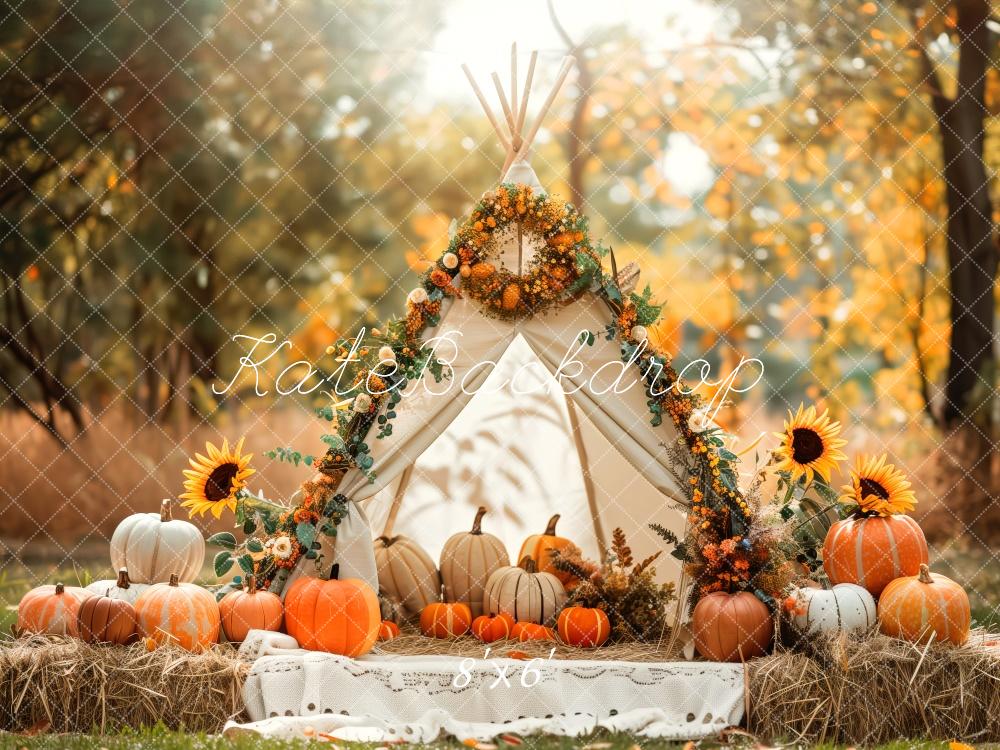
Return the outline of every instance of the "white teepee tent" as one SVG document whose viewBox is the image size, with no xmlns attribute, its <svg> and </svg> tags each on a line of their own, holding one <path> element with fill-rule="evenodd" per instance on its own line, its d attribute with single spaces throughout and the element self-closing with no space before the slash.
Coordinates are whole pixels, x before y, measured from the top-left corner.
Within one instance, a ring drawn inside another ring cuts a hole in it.
<svg viewBox="0 0 1000 750">
<path fill-rule="evenodd" d="M 526 534 L 541 533 L 552 513 L 561 513 L 559 533 L 574 540 L 588 556 L 596 557 L 606 550 L 613 528 L 622 527 L 638 559 L 665 547 L 647 526 L 656 521 L 682 535 L 686 517 L 681 489 L 670 469 L 666 446 L 679 436 L 669 418 L 658 426 L 651 425 L 646 393 L 634 367 L 622 364 L 619 343 L 602 335 L 613 314 L 599 296 L 587 293 L 568 305 L 525 319 L 509 322 L 489 317 L 468 297 L 446 298 L 438 327 L 425 333 L 424 342 L 436 337 L 458 345 L 439 344 L 438 356 L 450 361 L 451 377 L 441 384 L 428 372 L 422 381 L 411 382 L 397 407 L 391 436 L 368 439 L 377 479 L 373 483 L 359 470 L 348 471 L 337 490 L 351 500 L 351 511 L 338 528 L 336 542 L 323 538 L 322 560 L 339 562 L 341 576 L 361 578 L 378 587 L 371 538 L 387 527 L 413 538 L 435 556 L 448 535 L 468 528 L 480 504 L 490 511 L 484 524 L 504 541 L 513 558 Z M 494 74 L 511 137 L 505 136 L 470 74 L 470 80 L 508 154 L 503 180 L 541 188 L 525 157 L 540 123 L 572 65 L 568 58 L 527 137 L 520 137 L 535 60 L 533 54 L 521 105 L 511 109 Z M 497 263 L 521 268 L 532 256 L 531 243 L 510 235 L 500 242 Z M 664 554 L 656 566 L 660 580 L 677 580 L 680 567 L 675 559 Z M 305 560 L 290 578 L 315 572 Z M 595 333 L 591 345 L 577 345 L 583 332 Z"/>
</svg>

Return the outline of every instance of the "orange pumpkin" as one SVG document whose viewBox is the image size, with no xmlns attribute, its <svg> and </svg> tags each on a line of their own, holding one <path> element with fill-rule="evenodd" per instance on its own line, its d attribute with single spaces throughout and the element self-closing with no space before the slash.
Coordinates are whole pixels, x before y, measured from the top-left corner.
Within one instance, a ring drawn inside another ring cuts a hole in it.
<svg viewBox="0 0 1000 750">
<path fill-rule="evenodd" d="M 271 631 L 275 632 L 280 631 L 283 619 L 283 609 L 280 597 L 270 591 L 257 591 L 255 575 L 248 575 L 246 579 L 246 590 L 235 590 L 225 595 L 219 603 L 222 627 L 227 640 L 234 642 L 243 642 L 251 629 Z"/>
<path fill-rule="evenodd" d="M 927 565 L 921 564 L 917 576 L 895 579 L 884 589 L 878 603 L 878 613 L 881 631 L 887 635 L 915 642 L 925 642 L 931 639 L 961 645 L 967 640 L 971 624 L 970 602 L 965 590 L 957 583 L 942 575 L 930 573 Z"/>
<path fill-rule="evenodd" d="M 329 581 L 305 576 L 297 579 L 287 591 L 285 597 L 285 624 L 287 633 L 296 639 L 302 648 L 354 657 L 360 656 L 370 651 L 376 642 L 382 620 L 377 595 L 369 585 L 360 579 L 338 580 L 339 565 L 334 564 Z"/>
<path fill-rule="evenodd" d="M 479 616 L 473 620 L 471 628 L 473 635 L 484 643 L 490 643 L 510 637 L 515 624 L 514 618 L 504 612 L 497 615 L 492 614 Z"/>
<path fill-rule="evenodd" d="M 81 640 L 90 643 L 107 643 L 125 645 L 138 640 L 138 622 L 134 606 L 127 601 L 106 596 L 92 596 L 81 602 L 78 613 L 78 630 Z"/>
<path fill-rule="evenodd" d="M 560 518 L 560 514 L 556 514 L 551 517 L 545 530 L 542 534 L 531 535 L 524 542 L 517 557 L 518 561 L 528 557 L 535 561 L 538 571 L 551 573 L 557 577 L 564 585 L 569 592 L 579 583 L 577 578 L 570 573 L 557 569 L 553 564 L 553 552 L 557 550 L 561 552 L 575 546 L 571 540 L 556 535 L 556 525 Z"/>
<path fill-rule="evenodd" d="M 77 620 L 80 603 L 94 595 L 84 589 L 58 583 L 38 587 L 27 592 L 20 601 L 17 612 L 17 633 L 48 634 L 78 636 Z"/>
<path fill-rule="evenodd" d="M 472 620 L 472 615 L 469 606 L 461 602 L 453 603 L 438 602 L 427 605 L 422 611 L 420 617 L 420 629 L 425 636 L 444 639 L 456 637 L 463 635 L 469 631 Z"/>
<path fill-rule="evenodd" d="M 529 622 L 517 622 L 512 630 L 511 636 L 520 642 L 533 641 L 555 641 L 556 635 L 554 630 L 543 625 Z"/>
<path fill-rule="evenodd" d="M 748 592 L 729 593 L 723 592 L 713 592 L 700 599 L 693 611 L 691 625 L 696 649 L 704 658 L 715 661 L 742 661 L 765 654 L 771 642 L 774 627 L 770 611 L 756 596 Z"/>
<path fill-rule="evenodd" d="M 172 574 L 169 583 L 155 584 L 141 594 L 136 601 L 135 606 L 140 633 L 158 645 L 173 643 L 189 651 L 203 650 L 218 642 L 220 627 L 220 612 L 214 596 L 204 588 L 191 583 L 179 583 L 177 574 Z"/>
<path fill-rule="evenodd" d="M 400 635 L 400 628 L 395 622 L 388 620 L 383 620 L 379 626 L 378 637 L 378 641 L 386 641 L 394 639 Z"/>
<path fill-rule="evenodd" d="M 876 598 L 892 580 L 905 576 L 915 576 L 919 571 L 919 565 L 928 563 L 928 547 L 923 533 L 916 521 L 904 514 L 884 517 L 850 518 L 836 522 L 830 528 L 823 545 L 823 562 L 825 570 L 832 584 L 852 583 L 863 586 Z"/>
<path fill-rule="evenodd" d="M 609 618 L 602 609 L 573 606 L 562 609 L 558 617 L 557 624 L 558 633 L 563 642 L 573 646 L 582 647 L 596 647 L 605 644 L 610 636 L 611 628 Z"/>
</svg>

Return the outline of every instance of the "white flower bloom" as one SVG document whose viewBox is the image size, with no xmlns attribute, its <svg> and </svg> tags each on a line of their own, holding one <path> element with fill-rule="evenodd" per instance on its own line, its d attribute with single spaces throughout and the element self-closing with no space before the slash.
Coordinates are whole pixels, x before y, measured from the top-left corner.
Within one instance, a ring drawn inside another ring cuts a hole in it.
<svg viewBox="0 0 1000 750">
<path fill-rule="evenodd" d="M 293 550 L 291 539 L 287 536 L 281 536 L 274 540 L 272 547 L 272 553 L 277 559 L 286 560 L 290 558 Z"/>
<path fill-rule="evenodd" d="M 694 433 L 700 433 L 705 431 L 712 426 L 712 422 L 705 409 L 697 409 L 692 412 L 688 422 L 688 428 Z"/>
<path fill-rule="evenodd" d="M 630 337 L 637 341 L 646 341 L 648 338 L 648 332 L 645 326 L 639 325 L 632 326 L 630 333 Z"/>
<path fill-rule="evenodd" d="M 395 361 L 396 357 L 395 353 L 390 346 L 382 346 L 378 352 L 378 358 L 380 362 Z"/>
<path fill-rule="evenodd" d="M 366 393 L 360 393 L 354 398 L 353 410 L 357 413 L 367 413 L 370 411 L 372 404 L 372 399 L 370 395 Z"/>
<path fill-rule="evenodd" d="M 407 298 L 410 303 L 415 304 L 422 304 L 428 300 L 428 295 L 426 290 L 422 287 L 417 287 L 410 292 Z"/>
<path fill-rule="evenodd" d="M 457 267 L 459 263 L 459 258 L 455 253 L 451 252 L 446 252 L 442 258 L 442 263 L 446 269 L 453 269 Z"/>
</svg>

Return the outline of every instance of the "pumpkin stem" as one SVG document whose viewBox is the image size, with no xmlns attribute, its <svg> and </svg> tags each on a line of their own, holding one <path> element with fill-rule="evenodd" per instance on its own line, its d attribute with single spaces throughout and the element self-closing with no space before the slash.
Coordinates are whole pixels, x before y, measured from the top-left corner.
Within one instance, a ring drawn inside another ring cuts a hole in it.
<svg viewBox="0 0 1000 750">
<path fill-rule="evenodd" d="M 384 535 L 377 537 L 376 541 L 380 542 L 387 548 L 394 544 L 398 540 L 399 536 L 391 537 L 387 535 Z"/>
<path fill-rule="evenodd" d="M 559 520 L 561 516 L 557 513 L 551 517 L 545 530 L 544 535 L 550 536 L 554 536 L 556 532 L 556 525 Z"/>
<path fill-rule="evenodd" d="M 247 593 L 251 595 L 255 594 L 257 589 L 256 586 L 256 579 L 255 575 L 251 574 L 246 577 L 247 589 Z"/>
<path fill-rule="evenodd" d="M 330 574 L 329 576 L 329 580 L 339 580 L 339 567 L 340 569 L 339 563 L 334 563 L 331 568 Z"/>
<path fill-rule="evenodd" d="M 922 563 L 919 568 L 918 579 L 921 583 L 929 584 L 933 583 L 933 579 L 931 577 L 928 565 Z"/>
<path fill-rule="evenodd" d="M 179 576 L 176 574 L 170 574 L 169 585 L 177 588 L 179 585 Z"/>
<path fill-rule="evenodd" d="M 526 556 L 520 561 L 519 566 L 528 573 L 537 573 L 537 563 L 531 556 Z"/>
<path fill-rule="evenodd" d="M 470 533 L 473 535 L 481 535 L 482 533 L 481 525 L 483 516 L 488 512 L 485 506 L 480 506 L 474 519 L 473 525 Z"/>
<path fill-rule="evenodd" d="M 54 593 L 57 595 L 63 595 L 65 588 L 63 582 L 56 582 Z"/>
<path fill-rule="evenodd" d="M 117 588 L 126 589 L 130 588 L 130 581 L 128 573 L 127 568 L 124 567 L 119 570 L 116 584 Z"/>
<path fill-rule="evenodd" d="M 160 514 L 160 522 L 167 522 L 172 520 L 172 514 L 169 499 L 164 499 L 161 501 Z"/>
</svg>

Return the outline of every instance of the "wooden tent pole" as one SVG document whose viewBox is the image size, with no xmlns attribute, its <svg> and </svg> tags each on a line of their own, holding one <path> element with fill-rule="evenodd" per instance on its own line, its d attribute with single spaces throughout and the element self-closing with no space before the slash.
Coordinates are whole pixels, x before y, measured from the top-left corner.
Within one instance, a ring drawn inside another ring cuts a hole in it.
<svg viewBox="0 0 1000 750">
<path fill-rule="evenodd" d="M 516 157 L 524 152 L 524 140 L 522 136 L 533 79 L 534 72 L 538 57 L 538 53 L 535 49 L 531 54 L 528 70 L 520 103 L 517 107 L 516 122 L 516 141 L 512 145 L 512 149 L 505 162 L 502 171 L 501 178 L 505 175 Z"/>
<path fill-rule="evenodd" d="M 415 467 L 415 461 L 405 469 L 401 475 L 400 482 L 395 493 L 381 536 L 390 537 L 404 496 Z"/>
<path fill-rule="evenodd" d="M 480 89 L 467 65 L 463 63 L 462 68 L 472 87 L 488 119 L 496 132 L 497 135 L 506 152 L 511 152 L 511 145 L 508 140 L 494 114 L 485 97 Z"/>
<path fill-rule="evenodd" d="M 564 392 L 564 396 L 584 481 L 584 486 L 596 536 L 601 560 L 605 559 L 607 552 L 603 527 L 597 505 L 595 490 L 590 470 L 589 462 L 575 405 L 569 395 Z"/>
<path fill-rule="evenodd" d="M 541 109 L 536 117 L 528 134 L 525 138 L 521 150 L 517 156 L 521 158 L 528 152 L 541 125 L 566 79 L 574 61 L 574 57 L 568 56 L 564 58 L 560 71 L 550 92 Z"/>
<path fill-rule="evenodd" d="M 518 103 L 517 88 L 518 84 L 517 75 L 517 45 L 514 41 L 511 48 L 511 65 L 510 102 L 514 121 L 516 122 L 518 114 Z M 516 150 L 520 144 L 520 131 L 515 128 L 512 133 L 512 144 Z"/>
</svg>

